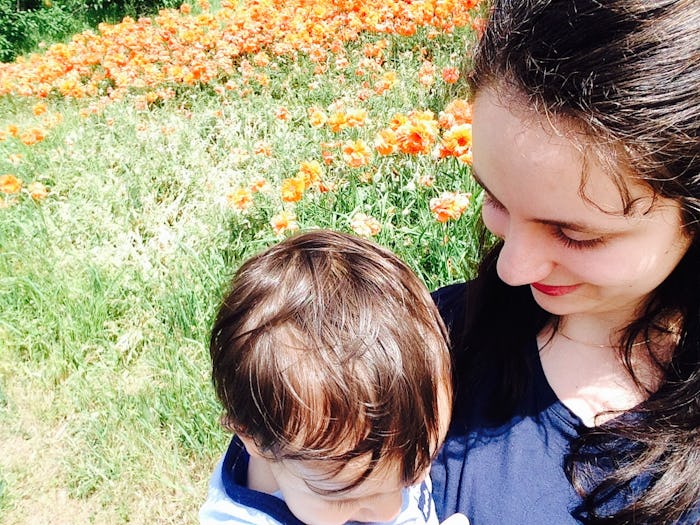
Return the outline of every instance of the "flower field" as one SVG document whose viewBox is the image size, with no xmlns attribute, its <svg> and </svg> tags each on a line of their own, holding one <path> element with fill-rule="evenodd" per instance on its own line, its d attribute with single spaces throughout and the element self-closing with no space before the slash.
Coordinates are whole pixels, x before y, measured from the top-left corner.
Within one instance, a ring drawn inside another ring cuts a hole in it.
<svg viewBox="0 0 700 525">
<path fill-rule="evenodd" d="M 231 275 L 244 258 L 295 231 L 323 227 L 370 237 L 399 253 L 432 288 L 470 276 L 479 252 L 478 195 L 470 180 L 471 110 L 462 78 L 482 23 L 484 7 L 475 0 L 314 1 L 246 0 L 209 3 L 205 0 L 145 18 L 103 25 L 0 67 L 0 450 L 0 523 L 195 523 L 197 507 L 205 498 L 207 478 L 229 437 L 217 425 L 220 412 L 210 386 L 207 335 L 217 303 Z"/>
</svg>

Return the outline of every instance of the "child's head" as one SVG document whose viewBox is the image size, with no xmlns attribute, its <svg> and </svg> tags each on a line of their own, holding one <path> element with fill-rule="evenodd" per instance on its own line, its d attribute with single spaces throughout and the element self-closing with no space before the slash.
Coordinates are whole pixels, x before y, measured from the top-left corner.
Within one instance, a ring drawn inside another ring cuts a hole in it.
<svg viewBox="0 0 700 525">
<path fill-rule="evenodd" d="M 349 520 L 386 522 L 400 509 L 400 489 L 418 481 L 425 474 L 445 434 L 450 415 L 450 360 L 444 326 L 427 289 L 411 270 L 392 253 L 371 242 L 349 235 L 326 231 L 314 231 L 287 239 L 248 260 L 238 271 L 218 313 L 211 338 L 214 384 L 225 409 L 224 426 L 238 434 L 252 453 L 267 460 L 292 511 L 306 523 L 342 523 Z"/>
</svg>

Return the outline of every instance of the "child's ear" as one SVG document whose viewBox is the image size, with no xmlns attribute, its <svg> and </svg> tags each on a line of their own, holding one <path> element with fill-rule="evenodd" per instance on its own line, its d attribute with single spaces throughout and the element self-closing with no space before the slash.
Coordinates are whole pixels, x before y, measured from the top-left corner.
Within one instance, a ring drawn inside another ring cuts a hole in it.
<svg viewBox="0 0 700 525">
<path fill-rule="evenodd" d="M 240 431 L 236 431 L 236 436 L 240 439 L 247 451 L 250 456 L 253 457 L 263 458 L 264 457 L 255 443 L 253 438 Z"/>
</svg>

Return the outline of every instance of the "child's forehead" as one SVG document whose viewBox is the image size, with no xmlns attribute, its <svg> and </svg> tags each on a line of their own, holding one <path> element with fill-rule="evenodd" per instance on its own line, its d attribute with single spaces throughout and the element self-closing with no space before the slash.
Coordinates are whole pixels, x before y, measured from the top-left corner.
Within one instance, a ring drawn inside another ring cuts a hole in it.
<svg viewBox="0 0 700 525">
<path fill-rule="evenodd" d="M 401 463 L 395 459 L 387 459 L 376 464 L 361 483 L 356 481 L 363 476 L 370 466 L 372 456 L 368 455 L 350 460 L 343 465 L 339 465 L 334 462 L 322 461 L 286 460 L 280 463 L 290 476 L 299 480 L 300 485 L 304 485 L 309 492 L 330 497 L 358 498 L 403 488 L 404 483 L 401 476 Z"/>
</svg>

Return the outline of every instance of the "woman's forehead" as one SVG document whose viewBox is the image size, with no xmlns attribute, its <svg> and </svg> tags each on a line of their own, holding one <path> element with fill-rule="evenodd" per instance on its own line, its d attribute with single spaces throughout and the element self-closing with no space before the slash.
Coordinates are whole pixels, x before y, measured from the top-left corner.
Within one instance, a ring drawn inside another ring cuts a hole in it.
<svg viewBox="0 0 700 525">
<path fill-rule="evenodd" d="M 612 146 L 607 152 L 601 143 L 593 139 L 588 143 L 582 132 L 563 120 L 523 107 L 523 99 L 518 97 L 505 98 L 495 90 L 487 89 L 479 93 L 474 104 L 473 131 L 474 172 L 478 181 L 498 200 L 507 201 L 510 194 L 519 195 L 526 189 L 546 206 L 561 207 L 563 198 L 567 199 L 567 207 L 576 204 L 611 215 L 625 215 L 638 210 L 629 208 L 629 203 L 653 198 L 653 192 L 649 186 L 631 173 L 621 162 L 614 162 L 621 157 Z M 648 209 L 648 203 L 639 205 L 639 209 Z"/>
</svg>

